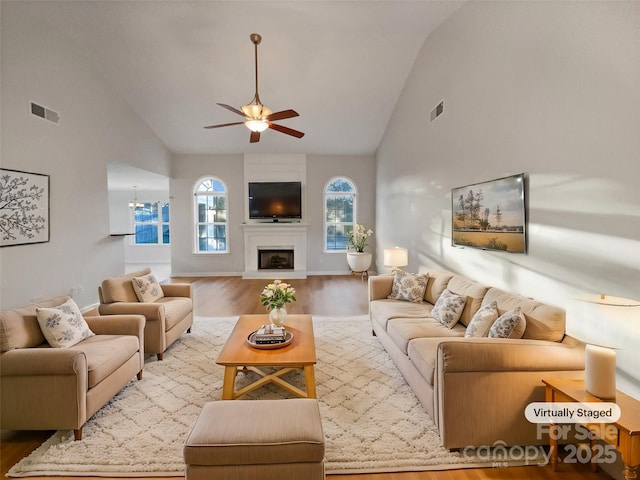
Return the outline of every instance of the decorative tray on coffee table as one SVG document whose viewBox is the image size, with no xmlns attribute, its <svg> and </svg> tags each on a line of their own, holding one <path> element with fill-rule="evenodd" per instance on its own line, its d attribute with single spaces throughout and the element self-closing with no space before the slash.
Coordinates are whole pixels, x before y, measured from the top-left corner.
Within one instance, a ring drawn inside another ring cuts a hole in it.
<svg viewBox="0 0 640 480">
<path fill-rule="evenodd" d="M 264 349 L 266 350 L 283 348 L 291 343 L 293 339 L 293 333 L 287 330 L 285 332 L 285 341 L 277 343 L 273 343 L 259 344 L 255 342 L 255 336 L 257 331 L 250 333 L 247 338 L 247 341 L 250 346 L 257 349 Z"/>
</svg>

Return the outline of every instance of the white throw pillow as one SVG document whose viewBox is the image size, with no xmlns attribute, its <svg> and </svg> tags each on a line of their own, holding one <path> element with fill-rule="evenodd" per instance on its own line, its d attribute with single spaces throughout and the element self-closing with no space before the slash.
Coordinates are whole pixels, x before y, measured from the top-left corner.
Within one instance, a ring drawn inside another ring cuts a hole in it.
<svg viewBox="0 0 640 480">
<path fill-rule="evenodd" d="M 415 303 L 423 302 L 428 280 L 428 274 L 413 274 L 399 270 L 395 273 L 392 288 L 392 293 L 386 298 L 407 301 Z"/>
<path fill-rule="evenodd" d="M 79 308 L 73 299 L 70 299 L 61 305 L 56 307 L 46 307 L 36 308 L 36 316 L 41 330 L 44 336 L 51 347 L 58 348 L 65 348 L 70 347 L 89 337 L 95 335 L 91 330 L 82 315 Z"/>
<path fill-rule="evenodd" d="M 491 327 L 498 318 L 499 314 L 496 301 L 493 302 L 481 307 L 475 314 L 469 323 L 465 332 L 465 337 L 486 337 Z"/>
<path fill-rule="evenodd" d="M 430 315 L 448 328 L 453 328 L 460 318 L 464 309 L 466 302 L 466 297 L 461 295 L 454 294 L 447 289 L 445 289 L 436 302 Z"/>
<path fill-rule="evenodd" d="M 522 338 L 526 325 L 526 320 L 519 307 L 506 312 L 497 319 L 491 327 L 488 334 L 488 338 Z"/>
<path fill-rule="evenodd" d="M 132 280 L 133 287 L 137 297 L 140 302 L 150 303 L 164 297 L 163 290 L 153 274 L 151 273 L 140 277 L 133 277 Z"/>
</svg>

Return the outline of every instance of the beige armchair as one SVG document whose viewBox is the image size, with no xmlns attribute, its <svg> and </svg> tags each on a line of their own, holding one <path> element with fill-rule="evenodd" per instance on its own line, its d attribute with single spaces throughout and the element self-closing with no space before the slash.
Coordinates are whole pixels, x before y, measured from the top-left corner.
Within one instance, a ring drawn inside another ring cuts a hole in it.
<svg viewBox="0 0 640 480">
<path fill-rule="evenodd" d="M 162 360 L 164 351 L 185 332 L 190 332 L 193 321 L 193 313 L 192 290 L 190 284 L 161 284 L 162 297 L 150 302 L 140 302 L 134 289 L 132 279 L 150 274 L 151 270 L 147 268 L 142 270 L 125 275 L 104 280 L 99 288 L 99 314 L 104 315 L 131 314 L 144 315 L 146 319 L 144 348 L 146 353 L 156 353 L 158 360 Z"/>
<path fill-rule="evenodd" d="M 69 347 L 51 348 L 42 332 L 36 316 L 36 308 L 58 307 L 69 300 L 70 296 L 61 296 L 21 308 L 0 311 L 0 354 L 1 428 L 13 430 L 45 430 L 72 429 L 76 440 L 82 439 L 82 428 L 86 421 L 126 385 L 135 375 L 141 380 L 144 361 L 144 317 L 139 315 L 99 316 L 83 316 L 91 331 L 95 334 Z"/>
</svg>

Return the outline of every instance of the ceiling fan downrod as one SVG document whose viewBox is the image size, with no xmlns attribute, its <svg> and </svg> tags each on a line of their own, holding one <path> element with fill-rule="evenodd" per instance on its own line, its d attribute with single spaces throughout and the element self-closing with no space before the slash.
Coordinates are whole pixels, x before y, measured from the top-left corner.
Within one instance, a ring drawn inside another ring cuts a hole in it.
<svg viewBox="0 0 640 480">
<path fill-rule="evenodd" d="M 261 35 L 254 33 L 249 36 L 254 45 L 255 59 L 254 66 L 255 64 L 255 93 L 251 102 L 241 108 L 242 110 L 247 116 L 255 121 L 264 121 L 272 112 L 269 108 L 265 107 L 260 100 L 258 88 L 258 45 L 261 41 Z"/>
<path fill-rule="evenodd" d="M 259 97 L 258 88 L 258 46 L 261 42 L 262 39 L 260 35 L 256 33 L 251 33 L 250 38 L 254 46 L 254 55 L 255 77 L 255 93 L 254 98 L 252 102 L 262 105 Z"/>
</svg>

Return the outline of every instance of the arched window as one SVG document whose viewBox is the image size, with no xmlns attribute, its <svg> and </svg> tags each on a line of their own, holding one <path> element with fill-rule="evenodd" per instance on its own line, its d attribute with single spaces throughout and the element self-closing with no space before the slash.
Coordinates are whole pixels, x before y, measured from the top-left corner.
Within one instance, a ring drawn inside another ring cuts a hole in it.
<svg viewBox="0 0 640 480">
<path fill-rule="evenodd" d="M 227 188 L 221 180 L 215 177 L 208 177 L 198 181 L 194 189 L 195 235 L 195 253 L 228 253 L 227 224 L 228 213 L 227 206 Z"/>
<path fill-rule="evenodd" d="M 356 191 L 355 184 L 347 178 L 338 177 L 330 180 L 327 185 L 324 192 L 324 207 L 325 213 L 324 228 L 325 236 L 324 243 L 326 252 L 343 252 L 347 250 L 349 233 L 352 231 L 356 223 Z"/>
</svg>

